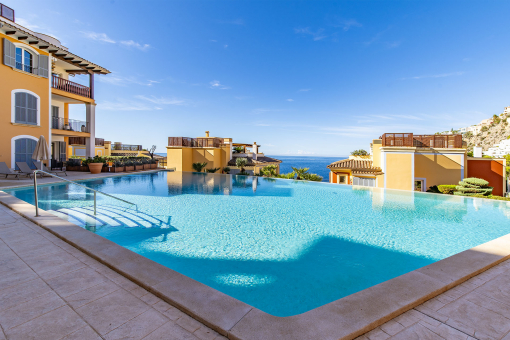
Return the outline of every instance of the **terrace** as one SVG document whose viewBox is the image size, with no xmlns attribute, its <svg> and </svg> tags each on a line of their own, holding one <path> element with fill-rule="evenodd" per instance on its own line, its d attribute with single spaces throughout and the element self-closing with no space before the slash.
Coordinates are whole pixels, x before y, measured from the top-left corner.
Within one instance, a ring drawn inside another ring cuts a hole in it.
<svg viewBox="0 0 510 340">
<path fill-rule="evenodd" d="M 90 133 L 90 123 L 88 122 L 77 120 L 59 117 L 52 117 L 52 129 L 63 130 L 68 131 L 83 132 Z"/>
<path fill-rule="evenodd" d="M 118 143 L 114 143 L 112 146 L 112 150 L 117 151 L 142 151 L 142 145 L 133 145 Z"/>
<path fill-rule="evenodd" d="M 213 137 L 201 137 L 197 138 L 183 137 L 168 137 L 168 146 L 172 147 L 219 147 L 223 145 L 225 141 L 221 138 Z"/>
<path fill-rule="evenodd" d="M 86 145 L 86 137 L 69 137 L 69 145 Z M 100 138 L 95 138 L 95 146 L 104 146 L 104 139 Z"/>
<path fill-rule="evenodd" d="M 52 75 L 52 88 L 70 93 L 84 97 L 94 99 L 93 86 L 93 74 L 89 74 L 90 87 L 85 86 L 68 80 L 64 78 L 54 75 Z"/>
<path fill-rule="evenodd" d="M 463 142 L 461 134 L 449 135 L 413 135 L 413 133 L 386 133 L 381 136 L 383 147 L 406 147 L 429 148 L 461 148 L 465 147 L 465 143 Z"/>
</svg>

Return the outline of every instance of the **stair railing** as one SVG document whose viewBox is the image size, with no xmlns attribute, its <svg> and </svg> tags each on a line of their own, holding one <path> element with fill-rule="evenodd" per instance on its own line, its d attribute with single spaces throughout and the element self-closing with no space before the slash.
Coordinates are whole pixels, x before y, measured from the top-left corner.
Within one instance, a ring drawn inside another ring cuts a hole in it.
<svg viewBox="0 0 510 340">
<path fill-rule="evenodd" d="M 136 206 L 136 204 L 116 197 L 106 193 L 96 190 L 66 179 L 43 170 L 36 170 L 33 172 L 34 178 L 34 187 L 35 201 L 36 213 L 36 217 L 39 217 L 38 199 L 37 186 L 37 174 L 43 173 L 69 183 L 82 187 L 86 189 L 94 192 L 94 215 L 96 215 L 97 201 L 96 202 L 97 193 L 101 194 L 128 204 Z"/>
</svg>

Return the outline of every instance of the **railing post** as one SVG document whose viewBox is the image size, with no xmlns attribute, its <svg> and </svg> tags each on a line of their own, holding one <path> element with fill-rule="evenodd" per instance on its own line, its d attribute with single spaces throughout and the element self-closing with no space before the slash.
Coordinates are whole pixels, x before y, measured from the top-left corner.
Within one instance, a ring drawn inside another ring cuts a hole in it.
<svg viewBox="0 0 510 340">
<path fill-rule="evenodd" d="M 94 190 L 94 216 L 96 216 L 96 210 L 97 206 L 96 201 L 96 193 Z"/>
<path fill-rule="evenodd" d="M 35 203 L 36 213 L 36 217 L 39 217 L 38 201 L 37 186 L 37 172 L 34 172 L 34 187 Z"/>
</svg>

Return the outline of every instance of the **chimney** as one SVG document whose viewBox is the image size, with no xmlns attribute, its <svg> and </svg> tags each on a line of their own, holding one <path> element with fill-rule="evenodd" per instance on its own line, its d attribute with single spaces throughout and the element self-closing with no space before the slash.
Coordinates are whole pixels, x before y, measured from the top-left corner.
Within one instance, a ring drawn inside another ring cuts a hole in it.
<svg viewBox="0 0 510 340">
<path fill-rule="evenodd" d="M 209 137 L 209 131 L 205 131 L 206 136 L 204 137 Z"/>
<path fill-rule="evenodd" d="M 258 150 L 258 146 L 256 142 L 254 142 L 253 145 L 253 155 L 254 153 L 253 157 L 256 161 L 257 158 Z"/>
<path fill-rule="evenodd" d="M 476 145 L 473 149 L 473 156 L 476 158 L 482 158 L 482 147 L 478 145 Z"/>
</svg>

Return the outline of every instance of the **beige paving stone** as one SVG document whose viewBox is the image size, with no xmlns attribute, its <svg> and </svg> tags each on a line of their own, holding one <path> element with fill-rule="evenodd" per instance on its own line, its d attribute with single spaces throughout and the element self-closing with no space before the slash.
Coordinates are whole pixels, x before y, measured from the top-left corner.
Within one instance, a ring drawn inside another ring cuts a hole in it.
<svg viewBox="0 0 510 340">
<path fill-rule="evenodd" d="M 452 340 L 467 340 L 469 336 L 467 334 L 463 333 L 458 330 L 446 325 L 442 323 L 436 326 L 432 326 L 431 324 L 424 322 L 420 322 L 420 324 L 424 326 L 443 338 L 445 339 Z"/>
<path fill-rule="evenodd" d="M 214 340 L 227 340 L 227 338 L 221 335 L 217 336 Z"/>
<path fill-rule="evenodd" d="M 13 328 L 6 330 L 6 335 L 9 340 L 30 340 L 59 339 L 87 325 L 69 306 L 64 306 L 59 308 Z"/>
<path fill-rule="evenodd" d="M 500 338 L 510 331 L 510 320 L 493 311 L 478 305 L 477 305 L 466 299 L 460 299 L 449 304 L 439 310 L 442 314 L 449 315 L 449 320 L 445 323 L 450 324 L 449 322 L 454 321 L 460 324 L 467 326 L 468 329 L 473 328 L 476 332 L 480 332 L 496 338 Z M 465 332 L 471 335 L 470 332 Z"/>
<path fill-rule="evenodd" d="M 478 293 L 475 290 L 464 297 L 467 300 L 481 307 L 483 307 L 497 313 L 510 319 L 510 305 L 502 303 L 497 300 Z"/>
<path fill-rule="evenodd" d="M 76 309 L 76 310 L 90 325 L 102 335 L 104 335 L 146 311 L 150 308 L 148 305 L 124 290 L 120 289 L 110 294 Z"/>
<path fill-rule="evenodd" d="M 161 301 L 163 301 L 162 300 L 153 294 L 149 293 L 148 294 L 142 295 L 140 298 L 141 300 L 150 305 L 153 305 Z"/>
<path fill-rule="evenodd" d="M 419 321 L 422 316 L 420 317 L 419 317 L 414 314 L 419 313 L 414 310 L 410 310 L 395 318 L 394 321 L 398 322 L 400 324 L 404 327 L 408 327 Z"/>
<path fill-rule="evenodd" d="M 171 305 L 166 302 L 162 300 L 151 306 L 155 309 L 161 313 L 163 313 L 165 312 L 172 307 Z"/>
<path fill-rule="evenodd" d="M 178 319 L 176 323 L 183 328 L 187 330 L 192 333 L 202 326 L 202 324 L 198 321 L 187 315 L 185 315 Z"/>
<path fill-rule="evenodd" d="M 98 273 L 94 270 L 87 267 L 46 280 L 48 281 L 46 282 L 60 295 L 64 297 L 74 294 L 89 288 L 105 281 L 107 281 L 106 277 Z"/>
<path fill-rule="evenodd" d="M 75 309 L 80 307 L 86 304 L 96 300 L 109 294 L 121 289 L 120 287 L 113 282 L 108 280 L 100 283 L 98 285 L 94 286 L 72 295 L 70 295 L 64 298 L 69 305 Z"/>
<path fill-rule="evenodd" d="M 49 292 L 41 296 L 11 308 L 0 311 L 0 323 L 4 330 L 8 330 L 32 319 L 63 306 L 65 303 L 60 297 L 53 292 Z"/>
<path fill-rule="evenodd" d="M 50 287 L 41 279 L 37 278 L 37 279 L 18 285 L 5 289 L 0 289 L 0 309 L 4 310 L 15 306 L 52 291 Z"/>
<path fill-rule="evenodd" d="M 108 340 L 133 339 L 141 339 L 169 321 L 169 320 L 160 313 L 153 309 L 146 310 L 147 311 L 132 319 L 105 335 L 104 338 Z"/>
<path fill-rule="evenodd" d="M 176 321 L 180 318 L 187 315 L 175 307 L 171 306 L 168 310 L 163 313 L 163 314 L 171 320 Z"/>
<path fill-rule="evenodd" d="M 144 340 L 197 340 L 198 338 L 194 335 L 185 330 L 176 324 L 170 321 L 165 324 L 154 331 L 144 338 Z"/>
<path fill-rule="evenodd" d="M 432 326 L 438 326 L 442 323 L 440 321 L 431 317 L 427 316 L 426 316 L 419 321 L 423 324 L 428 324 Z"/>
<path fill-rule="evenodd" d="M 416 323 L 390 338 L 392 340 L 444 340 L 444 338 L 433 332 L 429 329 L 419 323 Z"/>
<path fill-rule="evenodd" d="M 80 261 L 71 255 L 61 249 L 60 251 L 54 253 L 39 255 L 34 254 L 28 258 L 26 257 L 22 259 L 37 273 L 40 274 L 49 271 L 54 270 L 56 267 L 68 264 L 71 265 L 79 265 L 82 263 Z"/>
<path fill-rule="evenodd" d="M 33 280 L 39 276 L 34 272 L 28 267 L 23 268 L 15 269 L 11 271 L 3 273 L 0 277 L 0 287 L 5 288 L 3 289 L 13 286 L 21 284 L 25 282 Z"/>
<path fill-rule="evenodd" d="M 365 334 L 366 337 L 371 340 L 384 340 L 390 338 L 390 335 L 389 335 L 383 331 L 382 330 L 380 327 L 378 327 L 373 330 Z"/>
<path fill-rule="evenodd" d="M 200 327 L 200 328 L 196 330 L 193 334 L 198 338 L 202 340 L 213 340 L 217 338 L 220 334 L 207 327 L 203 326 Z"/>
<path fill-rule="evenodd" d="M 379 327 L 383 330 L 383 331 L 391 336 L 396 334 L 403 330 L 404 328 L 402 325 L 394 320 L 390 320 Z"/>
<path fill-rule="evenodd" d="M 47 280 L 59 276 L 87 267 L 88 266 L 81 262 L 77 262 L 79 263 L 72 263 L 60 265 L 47 270 L 47 271 L 37 273 L 42 279 Z"/>
<path fill-rule="evenodd" d="M 59 340 L 102 340 L 102 339 L 91 327 L 87 326 L 85 326 Z"/>
<path fill-rule="evenodd" d="M 137 287 L 137 288 L 130 290 L 131 294 L 135 295 L 135 296 L 140 298 L 140 297 L 149 293 L 147 290 L 141 287 Z"/>
</svg>

